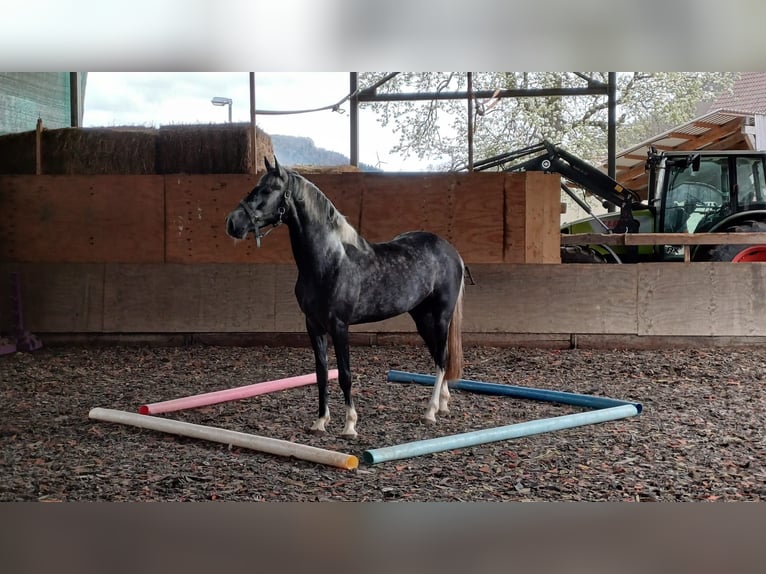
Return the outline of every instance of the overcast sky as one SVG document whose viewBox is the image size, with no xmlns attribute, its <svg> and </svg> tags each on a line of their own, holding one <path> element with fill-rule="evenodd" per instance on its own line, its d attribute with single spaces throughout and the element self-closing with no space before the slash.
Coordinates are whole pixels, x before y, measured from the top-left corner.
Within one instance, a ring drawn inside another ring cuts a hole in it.
<svg viewBox="0 0 766 574">
<path fill-rule="evenodd" d="M 215 123 L 228 121 L 228 108 L 211 105 L 211 99 L 216 96 L 232 98 L 232 121 L 248 122 L 250 118 L 249 103 L 249 73 L 243 72 L 88 72 L 83 123 L 87 126 L 142 125 L 157 127 L 168 124 L 189 123 Z M 285 73 L 257 72 L 255 76 L 256 90 L 256 108 L 266 110 L 286 110 L 309 109 L 336 103 L 349 92 L 349 74 L 345 72 L 333 73 L 325 72 Z M 306 114 L 275 116 L 257 116 L 257 124 L 268 133 L 311 137 L 317 146 L 349 155 L 349 106 L 347 102 L 341 107 L 343 113 L 324 111 Z M 360 107 L 360 161 L 391 171 L 425 169 L 428 165 L 413 158 L 407 160 L 389 153 L 398 138 L 390 129 L 379 127 L 371 110 Z"/>
</svg>

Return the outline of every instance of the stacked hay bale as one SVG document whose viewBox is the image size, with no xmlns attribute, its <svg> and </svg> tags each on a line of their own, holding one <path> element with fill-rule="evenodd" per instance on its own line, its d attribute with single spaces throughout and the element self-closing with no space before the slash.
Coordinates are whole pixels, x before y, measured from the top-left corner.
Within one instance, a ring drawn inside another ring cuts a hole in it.
<svg viewBox="0 0 766 574">
<path fill-rule="evenodd" d="M 52 175 L 146 174 L 155 174 L 156 130 L 142 127 L 116 127 L 112 128 L 70 128 L 43 130 L 41 136 L 41 155 L 42 173 Z M 36 174 L 36 131 L 0 136 L 0 174 Z"/>
<path fill-rule="evenodd" d="M 270 136 L 257 128 L 257 154 L 252 153 L 249 124 L 212 124 L 208 125 L 185 125 L 163 126 L 159 129 L 127 126 L 123 127 L 44 129 L 41 134 L 41 173 L 48 175 L 99 175 L 103 174 L 134 175 L 178 173 L 197 174 L 226 173 L 251 173 L 254 158 L 258 158 L 258 172 L 264 169 L 263 156 L 274 157 Z M 0 174 L 36 174 L 36 131 L 0 136 Z"/>
<path fill-rule="evenodd" d="M 264 171 L 263 156 L 273 158 L 273 149 L 270 136 L 257 127 L 257 151 L 253 155 L 250 133 L 250 125 L 246 123 L 195 125 L 176 125 L 162 126 L 159 131 L 157 150 L 157 173 L 201 173 L 210 174 L 233 173 L 251 173 L 253 161 L 257 158 L 257 171 Z"/>
<path fill-rule="evenodd" d="M 35 131 L 33 131 L 9 134 L 0 136 L 0 173 L 5 174 L 34 174 L 36 165 L 35 142 Z"/>
</svg>

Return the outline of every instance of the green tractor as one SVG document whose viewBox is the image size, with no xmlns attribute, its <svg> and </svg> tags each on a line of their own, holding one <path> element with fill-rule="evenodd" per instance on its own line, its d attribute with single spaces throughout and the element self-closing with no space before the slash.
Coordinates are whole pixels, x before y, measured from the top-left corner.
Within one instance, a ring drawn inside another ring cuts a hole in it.
<svg viewBox="0 0 766 574">
<path fill-rule="evenodd" d="M 560 231 L 571 234 L 594 233 L 670 233 L 766 232 L 766 152 L 740 150 L 732 151 L 649 151 L 646 166 L 649 173 L 648 198 L 644 202 L 638 195 L 587 162 L 548 142 L 535 145 L 475 163 L 475 169 L 484 170 L 499 167 L 508 172 L 540 171 L 562 175 L 562 189 L 590 215 L 586 218 L 567 225 Z M 562 263 L 666 261 L 684 261 L 683 246 L 667 245 L 629 247 L 623 246 L 592 245 L 588 246 L 562 246 Z M 766 262 L 766 234 L 763 244 L 744 245 L 692 246 L 691 261 Z M 569 181 L 603 200 L 605 207 L 613 206 L 617 211 L 598 216 L 563 181 Z"/>
</svg>

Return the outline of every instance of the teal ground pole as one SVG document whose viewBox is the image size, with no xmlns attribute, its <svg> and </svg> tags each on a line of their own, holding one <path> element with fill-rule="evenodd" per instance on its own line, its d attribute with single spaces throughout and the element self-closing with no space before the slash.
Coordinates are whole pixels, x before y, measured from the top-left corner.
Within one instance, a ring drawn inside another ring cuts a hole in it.
<svg viewBox="0 0 766 574">
<path fill-rule="evenodd" d="M 364 451 L 362 457 L 365 463 L 374 464 L 504 440 L 517 438 L 635 416 L 642 412 L 642 404 L 609 398 L 532 388 L 464 380 L 452 382 L 451 388 L 489 394 L 494 394 L 580 406 L 588 407 L 594 410 L 513 424 L 504 426 L 406 443 Z M 436 377 L 396 371 L 389 371 L 388 380 L 392 382 L 403 382 L 433 385 Z"/>
</svg>

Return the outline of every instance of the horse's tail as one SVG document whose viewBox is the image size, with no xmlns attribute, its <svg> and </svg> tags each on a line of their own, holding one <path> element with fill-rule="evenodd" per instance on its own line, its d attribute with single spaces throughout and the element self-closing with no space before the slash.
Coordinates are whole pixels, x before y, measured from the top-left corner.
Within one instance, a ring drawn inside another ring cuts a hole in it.
<svg viewBox="0 0 766 574">
<path fill-rule="evenodd" d="M 463 300 L 465 281 L 464 276 L 461 280 L 460 288 L 449 327 L 447 348 L 448 352 L 445 380 L 452 381 L 462 378 L 463 365 L 462 328 Z"/>
</svg>

